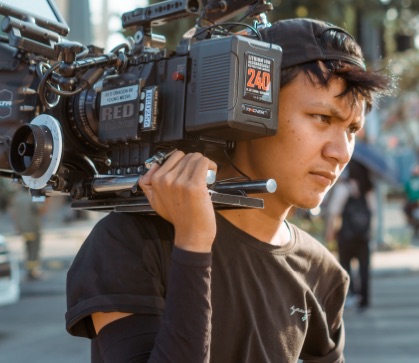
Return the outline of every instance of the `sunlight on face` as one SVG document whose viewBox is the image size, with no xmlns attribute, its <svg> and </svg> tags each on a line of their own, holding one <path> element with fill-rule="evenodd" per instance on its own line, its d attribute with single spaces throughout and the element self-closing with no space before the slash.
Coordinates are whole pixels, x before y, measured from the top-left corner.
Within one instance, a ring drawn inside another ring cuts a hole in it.
<svg viewBox="0 0 419 363">
<path fill-rule="evenodd" d="M 244 170 L 250 170 L 249 174 L 254 178 L 272 178 L 276 180 L 278 185 L 277 191 L 273 196 L 269 196 L 270 203 L 279 204 L 285 208 L 293 205 L 303 208 L 312 208 L 320 204 L 325 195 L 335 182 L 349 160 L 353 152 L 355 141 L 355 134 L 362 126 L 364 122 L 364 103 L 360 100 L 354 104 L 352 94 L 344 98 L 336 96 L 342 92 L 345 86 L 344 81 L 336 78 L 331 79 L 328 89 L 312 83 L 301 73 L 295 80 L 288 84 L 281 90 L 279 98 L 278 132 L 275 136 L 254 140 L 239 147 L 238 156 L 242 151 L 244 156 L 240 158 L 240 163 L 245 163 Z"/>
</svg>

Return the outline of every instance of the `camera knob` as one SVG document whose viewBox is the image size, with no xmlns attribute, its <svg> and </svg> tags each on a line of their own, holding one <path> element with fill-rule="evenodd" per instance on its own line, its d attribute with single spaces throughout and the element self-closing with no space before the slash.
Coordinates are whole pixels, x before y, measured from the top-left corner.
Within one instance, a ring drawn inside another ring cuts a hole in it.
<svg viewBox="0 0 419 363">
<path fill-rule="evenodd" d="M 77 54 L 79 54 L 84 48 L 82 44 L 77 42 L 63 41 L 58 43 L 54 47 L 56 51 L 58 51 L 62 56 L 62 60 L 66 63 L 73 63 L 76 59 Z"/>
<path fill-rule="evenodd" d="M 13 137 L 11 144 L 10 163 L 14 171 L 20 175 L 38 177 L 42 175 L 46 170 L 49 163 L 48 156 L 52 147 L 51 138 L 49 130 L 43 126 L 39 126 L 28 124 L 26 124 L 17 129 Z"/>
<path fill-rule="evenodd" d="M 27 186 L 32 189 L 41 189 L 46 186 L 57 171 L 61 161 L 63 150 L 62 132 L 59 122 L 51 116 L 45 114 L 41 114 L 34 119 L 30 124 L 26 124 L 18 128 L 14 134 L 10 146 L 9 161 L 10 165 L 15 173 L 21 176 Z"/>
</svg>

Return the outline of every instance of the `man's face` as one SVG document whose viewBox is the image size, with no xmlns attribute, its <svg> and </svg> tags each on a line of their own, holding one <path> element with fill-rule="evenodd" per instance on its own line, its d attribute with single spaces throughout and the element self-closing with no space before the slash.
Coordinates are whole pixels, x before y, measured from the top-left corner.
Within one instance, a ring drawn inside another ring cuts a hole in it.
<svg viewBox="0 0 419 363">
<path fill-rule="evenodd" d="M 335 78 L 331 79 L 328 89 L 310 82 L 302 72 L 296 79 L 281 89 L 279 99 L 278 131 L 275 136 L 254 140 L 244 145 L 238 145 L 241 164 L 252 178 L 274 178 L 278 185 L 276 194 L 264 197 L 267 208 L 269 203 L 273 203 L 272 207 L 279 207 L 287 208 L 292 205 L 302 208 L 312 208 L 320 204 L 326 193 L 335 182 L 350 159 L 353 152 L 355 141 L 355 132 L 361 128 L 364 122 L 364 103 L 361 99 L 354 103 L 353 94 L 343 97 L 337 97 L 344 89 L 345 84 L 341 79 Z"/>
</svg>

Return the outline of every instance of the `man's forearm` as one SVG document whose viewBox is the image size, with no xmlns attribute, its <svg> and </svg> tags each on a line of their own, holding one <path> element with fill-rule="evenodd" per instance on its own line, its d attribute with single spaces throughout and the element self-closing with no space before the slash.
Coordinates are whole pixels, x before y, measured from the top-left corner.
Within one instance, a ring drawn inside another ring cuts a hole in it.
<svg viewBox="0 0 419 363">
<path fill-rule="evenodd" d="M 163 325 L 156 339 L 156 343 L 149 362 L 155 363 L 168 362 L 195 363 L 208 362 L 211 337 L 211 292 L 210 288 L 211 276 L 211 253 L 197 253 L 185 251 L 174 247 L 172 255 L 165 310 L 163 316 Z"/>
</svg>

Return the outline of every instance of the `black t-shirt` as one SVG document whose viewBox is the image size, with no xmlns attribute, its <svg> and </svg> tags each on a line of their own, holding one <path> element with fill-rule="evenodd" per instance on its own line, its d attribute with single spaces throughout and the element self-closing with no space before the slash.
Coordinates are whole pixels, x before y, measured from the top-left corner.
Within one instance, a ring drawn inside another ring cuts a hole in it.
<svg viewBox="0 0 419 363">
<path fill-rule="evenodd" d="M 349 279 L 334 257 L 320 243 L 291 224 L 292 241 L 284 247 L 273 246 L 258 240 L 236 228 L 217 214 L 217 234 L 211 254 L 188 253 L 173 247 L 173 227 L 157 216 L 147 216 L 130 213 L 112 213 L 99 222 L 83 245 L 68 274 L 68 296 L 67 329 L 71 334 L 95 338 L 95 334 L 90 316 L 95 311 L 117 311 L 134 313 L 138 317 L 155 317 L 152 323 L 154 331 L 148 353 L 152 362 L 204 362 L 209 358 L 213 363 L 228 362 L 295 362 L 300 358 L 307 362 L 343 362 L 343 333 L 342 310 Z M 138 325 L 148 324 L 120 320 L 134 331 Z M 113 323 L 104 328 L 105 334 L 112 330 Z M 141 352 L 143 357 L 147 362 L 147 353 Z"/>
</svg>

